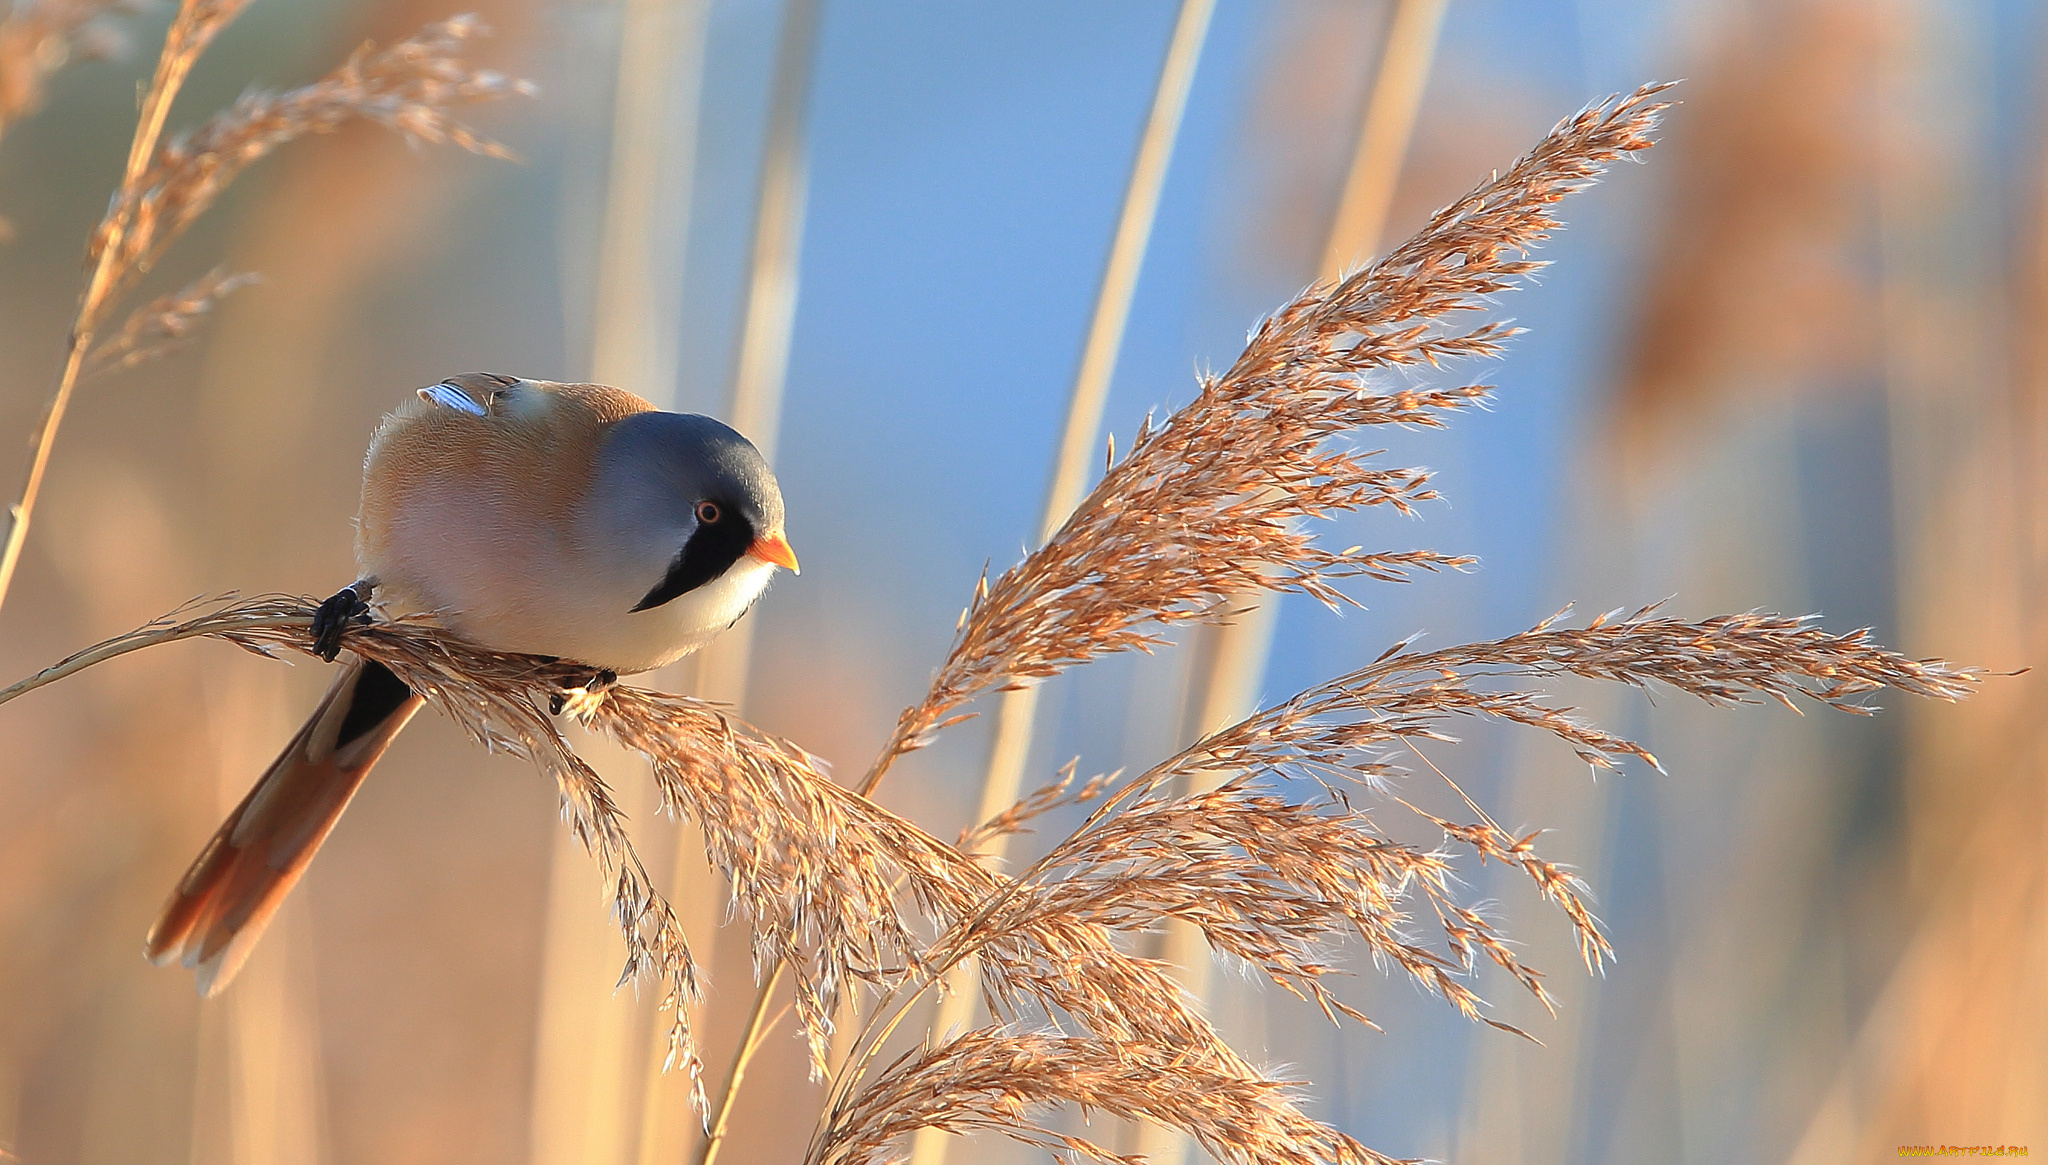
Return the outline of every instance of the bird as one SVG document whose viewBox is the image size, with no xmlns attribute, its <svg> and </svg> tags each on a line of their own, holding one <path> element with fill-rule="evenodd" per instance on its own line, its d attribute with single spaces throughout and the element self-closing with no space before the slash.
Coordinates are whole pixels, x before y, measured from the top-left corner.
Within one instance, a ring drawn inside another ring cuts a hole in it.
<svg viewBox="0 0 2048 1165">
<path fill-rule="evenodd" d="M 488 649 L 556 658 L 591 668 L 591 682 L 571 696 L 590 701 L 620 675 L 658 668 L 703 646 L 746 614 L 779 568 L 800 571 L 785 533 L 781 490 L 763 455 L 743 435 L 710 417 L 663 411 L 622 389 L 470 372 L 415 391 L 379 423 L 366 452 L 355 544 L 359 578 L 322 604 L 313 618 L 316 653 L 333 663 L 349 627 L 370 621 L 373 600 L 389 614 L 428 613 L 442 626 Z M 202 997 L 226 988 L 370 770 L 424 701 L 383 664 L 349 653 L 342 669 L 306 722 L 211 838 L 170 895 L 144 946 L 150 961 L 192 967 Z"/>
</svg>

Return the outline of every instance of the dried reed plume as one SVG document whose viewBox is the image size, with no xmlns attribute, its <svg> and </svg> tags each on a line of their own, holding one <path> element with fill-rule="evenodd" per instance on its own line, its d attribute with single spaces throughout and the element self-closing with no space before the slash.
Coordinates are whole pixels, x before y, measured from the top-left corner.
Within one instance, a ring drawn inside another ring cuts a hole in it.
<svg viewBox="0 0 2048 1165">
<path fill-rule="evenodd" d="M 1599 766 L 1650 753 L 1524 691 L 1491 687 L 1488 680 L 1573 674 L 1639 685 L 1662 682 L 1716 704 L 1803 693 L 1839 708 L 1879 685 L 1951 700 L 1969 693 L 1977 674 L 1883 651 L 1862 632 L 1833 637 L 1798 619 L 1753 614 L 1686 623 L 1644 611 L 1567 630 L 1550 622 L 1508 639 L 1420 654 L 1399 643 L 1374 664 L 1219 731 L 1154 769 L 1110 790 L 1084 826 L 937 939 L 912 990 L 935 988 L 945 970 L 977 955 L 996 1028 L 965 1034 L 868 1076 L 881 1042 L 908 1009 L 901 988 L 878 1008 L 836 1084 L 811 1160 L 881 1160 L 914 1124 L 988 1128 L 1097 1159 L 1111 1158 L 1029 1122 L 1026 1105 L 1059 1100 L 1163 1120 L 1233 1160 L 1346 1160 L 1371 1154 L 1330 1130 L 1325 1141 L 1269 1134 L 1223 1150 L 1203 1115 L 1152 1107 L 1119 1086 L 1135 1063 L 1114 1053 L 1158 1040 L 1174 1054 L 1149 1066 L 1162 1096 L 1222 1094 L 1221 1078 L 1243 1082 L 1276 1114 L 1300 1114 L 1183 1005 L 1172 982 L 1104 939 L 1175 918 L 1330 1014 L 1356 1014 L 1324 989 L 1322 951 L 1345 936 L 1477 1019 L 1484 1004 L 1465 982 L 1482 954 L 1548 1005 L 1541 979 L 1478 909 L 1453 897 L 1452 847 L 1521 868 L 1572 925 L 1589 968 L 1610 952 L 1575 878 L 1470 803 L 1474 825 L 1425 814 L 1446 844 L 1431 851 L 1395 842 L 1350 801 L 1349 783 L 1386 793 L 1394 745 L 1445 737 L 1445 720 L 1487 715 L 1546 730 Z M 1355 426 L 1392 423 L 1429 426 L 1486 395 L 1484 386 L 1380 392 L 1364 378 L 1376 370 L 1496 353 L 1513 328 L 1455 320 L 1540 266 L 1526 254 L 1558 225 L 1550 206 L 1614 161 L 1648 146 L 1658 85 L 1568 118 L 1511 168 L 1437 214 L 1417 236 L 1371 267 L 1306 293 L 1256 330 L 1243 357 L 1155 431 L 1150 426 L 1048 543 L 978 592 L 924 701 L 905 712 L 863 785 L 872 788 L 898 756 L 923 745 L 977 695 L 1046 676 L 1109 652 L 1160 645 L 1162 623 L 1217 617 L 1227 596 L 1257 588 L 1301 591 L 1334 605 L 1345 577 L 1388 578 L 1470 561 L 1425 550 L 1393 554 L 1323 551 L 1299 528 L 1302 519 L 1380 504 L 1403 510 L 1433 496 L 1421 471 L 1380 469 L 1327 443 Z M 1066 1020 L 1096 1040 L 1033 1046 L 1016 1026 L 1025 1019 Z M 1063 798 L 1058 786 L 1029 797 L 985 828 L 1010 831 Z M 1445 937 L 1439 950 L 1409 934 L 1413 907 L 1426 904 Z M 1213 792 L 1176 796 L 1181 777 L 1200 772 L 1224 777 Z M 1286 793 L 1304 777 L 1329 793 L 1314 803 Z M 1055 1047 L 1074 1060 L 1054 1071 L 1043 1054 Z M 918 1102 L 919 1094 L 950 1086 L 958 1094 Z"/>
<path fill-rule="evenodd" d="M 354 121 L 374 121 L 414 141 L 452 145 L 487 156 L 510 159 L 515 155 L 501 145 L 477 134 L 449 113 L 455 107 L 535 92 L 532 83 L 468 65 L 460 55 L 469 40 L 490 31 L 475 16 L 460 16 L 426 27 L 411 38 L 383 50 L 363 44 L 337 69 L 317 82 L 282 93 L 251 91 L 230 107 L 162 148 L 141 175 L 126 184 L 93 240 L 88 259 L 97 259 L 103 246 L 117 248 L 118 288 L 148 269 L 174 239 L 213 202 L 240 171 L 282 145 L 307 135 L 331 133 Z"/>
<path fill-rule="evenodd" d="M 1802 696 L 1853 712 L 1869 711 L 1851 698 L 1884 687 L 1951 701 L 1971 694 L 1979 676 L 1938 661 L 1914 661 L 1871 643 L 1866 630 L 1831 636 L 1802 619 L 1753 614 L 1688 621 L 1656 616 L 1650 607 L 1618 621 L 1604 615 L 1579 628 L 1558 627 L 1554 619 L 1510 637 L 1422 653 L 1399 644 L 1371 666 L 1327 682 L 1202 740 L 1108 795 L 1086 824 L 1020 878 L 1020 885 L 1044 884 L 1052 897 L 1087 896 L 1079 915 L 1130 930 L 1146 915 L 1184 917 L 1202 927 L 1213 943 L 1333 1008 L 1300 941 L 1351 929 L 1377 959 L 1399 966 L 1476 1018 L 1476 998 L 1444 977 L 1445 961 L 1402 940 L 1398 902 L 1411 889 L 1427 898 L 1458 948 L 1472 941 L 1543 999 L 1539 984 L 1447 896 L 1445 855 L 1400 845 L 1384 836 L 1368 813 L 1353 808 L 1343 784 L 1354 781 L 1385 795 L 1391 746 L 1419 740 L 1448 740 L 1445 723 L 1457 717 L 1494 717 L 1549 732 L 1594 766 L 1612 768 L 1626 755 L 1657 763 L 1641 746 L 1578 720 L 1527 691 L 1476 686 L 1475 681 L 1574 675 L 1641 686 L 1660 683 L 1718 705 Z M 1609 951 L 1572 878 L 1535 855 L 1529 838 L 1512 838 L 1467 800 L 1482 822 L 1468 827 L 1423 815 L 1480 857 L 1521 866 L 1574 925 L 1589 969 Z M 1271 790 L 1289 780 L 1321 783 L 1331 794 L 1320 806 L 1280 798 Z M 1168 795 L 1176 780 L 1200 772 L 1229 774 L 1216 791 L 1188 797 Z M 1217 877 L 1264 882 L 1255 890 Z M 1470 959 L 1454 948 L 1455 963 L 1469 971 Z"/>
<path fill-rule="evenodd" d="M 993 1130 L 1066 1159 L 1079 1158 L 1115 1165 L 1133 1162 L 1083 1138 L 1051 1132 L 1039 1124 L 1043 1110 L 1071 1104 L 1184 1129 L 1221 1161 L 1298 1165 L 1394 1163 L 1305 1116 L 1283 1097 L 1289 1085 L 1209 1070 L 1172 1044 L 1138 1039 L 1115 1041 L 983 1029 L 941 1045 L 912 1051 L 891 1064 L 878 1084 L 835 1115 L 827 1133 L 806 1158 L 817 1165 L 872 1165 L 897 1160 L 896 1141 L 923 1126 L 959 1133 Z"/>
<path fill-rule="evenodd" d="M 160 297 L 136 308 L 115 335 L 99 345 L 86 358 L 83 373 L 89 375 L 128 369 L 168 355 L 184 346 L 220 302 L 239 289 L 261 282 L 261 276 L 251 271 L 232 275 L 218 267 L 179 291 Z"/>
<path fill-rule="evenodd" d="M 1615 160 L 1650 146 L 1660 84 L 1590 109 L 1564 122 L 1510 169 L 1436 214 L 1419 234 L 1375 265 L 1309 291 L 1262 324 L 1234 365 L 1158 428 L 1142 425 L 1133 446 L 1046 544 L 977 593 L 946 663 L 921 703 L 903 714 L 868 783 L 899 756 L 922 746 L 969 701 L 984 692 L 1047 676 L 1106 653 L 1161 645 L 1160 624 L 1221 616 L 1225 597 L 1263 589 L 1298 591 L 1332 605 L 1345 600 L 1333 584 L 1348 577 L 1400 580 L 1414 570 L 1467 565 L 1471 559 L 1431 551 L 1333 552 L 1315 544 L 1301 520 L 1375 505 L 1402 510 L 1434 497 L 1423 470 L 1370 467 L 1370 455 L 1329 449 L 1330 439 L 1367 425 L 1441 426 L 1439 414 L 1482 401 L 1488 387 L 1377 391 L 1362 380 L 1368 372 L 1496 353 L 1516 329 L 1496 321 L 1455 321 L 1543 265 L 1526 254 L 1559 226 L 1551 207 Z"/>
<path fill-rule="evenodd" d="M 282 94 L 253 92 L 197 128 L 158 149 L 170 108 L 192 67 L 222 29 L 234 20 L 248 0 L 182 0 L 165 37 L 152 80 L 144 95 L 122 182 L 87 246 L 88 278 L 72 325 L 67 359 L 31 444 L 33 452 L 0 555 L 0 604 L 10 590 L 55 440 L 98 330 L 134 285 L 243 168 L 291 140 L 363 119 L 386 125 L 413 140 L 450 143 L 489 156 L 510 156 L 502 147 L 476 135 L 448 114 L 454 106 L 533 92 L 532 84 L 468 66 L 458 54 L 468 40 L 489 31 L 474 17 L 461 16 L 427 27 L 410 39 L 380 52 L 365 45 L 322 81 Z"/>
<path fill-rule="evenodd" d="M 0 129 L 37 111 L 41 106 L 48 77 L 71 60 L 77 49 L 98 47 L 86 39 L 88 26 L 114 6 L 109 0 L 40 0 L 27 4 L 15 4 L 0 24 Z"/>
<path fill-rule="evenodd" d="M 753 925 L 758 968 L 772 957 L 794 970 L 798 1004 L 821 1072 L 828 1029 L 847 980 L 867 981 L 907 1004 L 968 952 L 982 954 L 989 991 L 1000 1007 L 1066 1015 L 1110 1043 L 1167 1042 L 1188 1062 L 1247 1081 L 1259 1078 L 1182 999 L 1164 969 L 1118 949 L 1112 929 L 1082 916 L 999 917 L 1013 929 L 999 934 L 987 924 L 1012 882 L 829 779 L 802 750 L 749 728 L 702 701 L 619 686 L 608 690 L 587 721 L 649 760 L 666 809 L 690 816 L 705 832 L 708 856 L 731 881 L 734 903 Z M 486 651 L 420 619 L 407 618 L 350 631 L 349 649 L 384 664 L 482 744 L 528 759 L 559 784 L 566 821 L 614 883 L 614 913 L 630 953 L 621 982 L 640 977 L 661 985 L 673 1017 L 670 1062 L 697 1076 L 700 1067 L 686 1012 L 697 996 L 696 968 L 673 911 L 651 883 L 604 782 L 572 751 L 547 710 L 564 689 L 587 681 L 589 669 L 561 661 Z M 311 655 L 311 601 L 267 596 L 193 614 L 189 608 L 78 653 L 0 692 L 0 703 L 130 651 L 197 636 L 220 639 L 270 657 L 280 647 Z M 934 946 L 918 932 L 935 924 L 962 938 Z M 1269 1106 L 1290 1104 L 1278 1090 L 1258 1093 Z M 1306 1120 L 1289 1108 L 1273 1119 Z"/>
<path fill-rule="evenodd" d="M 1071 784 L 1074 770 L 949 846 L 827 778 L 815 758 L 700 701 L 616 686 L 582 713 L 589 724 L 649 759 L 665 808 L 696 821 L 752 935 L 757 974 L 788 967 L 816 1071 L 826 1071 L 826 1033 L 855 984 L 872 1000 L 838 1066 L 806 1159 L 814 1165 L 892 1161 L 915 1129 L 992 1130 L 1067 1157 L 1123 1161 L 1105 1148 L 1049 1129 L 1044 1110 L 1069 1104 L 1179 1128 L 1225 1161 L 1300 1164 L 1389 1160 L 1304 1114 L 1289 1089 L 1230 1049 L 1160 963 L 1130 954 L 1129 941 L 1171 918 L 1187 921 L 1220 950 L 1338 1018 L 1366 1019 L 1325 987 L 1331 950 L 1346 942 L 1489 1024 L 1471 979 L 1489 961 L 1547 1004 L 1543 980 L 1464 890 L 1460 863 L 1497 861 L 1521 871 L 1570 924 L 1589 969 L 1612 953 L 1577 879 L 1458 792 L 1472 819 L 1436 817 L 1397 795 L 1403 762 L 1461 718 L 1488 718 L 1546 731 L 1596 767 L 1656 758 L 1636 743 L 1579 720 L 1529 685 L 1564 675 L 1676 690 L 1717 705 L 1803 697 L 1857 713 L 1878 687 L 1953 701 L 1972 692 L 1978 673 L 1881 649 L 1863 632 L 1828 634 L 1805 619 L 1755 613 L 1686 621 L 1647 608 L 1427 652 L 1399 642 L 1373 662 L 1220 730 L 1146 771 Z M 1524 159 L 1438 214 L 1420 234 L 1373 267 L 1311 289 L 1259 328 L 1237 364 L 1131 448 L 1048 544 L 979 591 L 926 698 L 903 714 L 862 789 L 983 695 L 1113 652 L 1163 643 L 1159 625 L 1218 616 L 1223 597 L 1257 587 L 1294 590 L 1337 604 L 1345 578 L 1390 578 L 1470 561 L 1434 552 L 1326 552 L 1299 528 L 1303 519 L 1377 504 L 1404 510 L 1433 496 L 1421 471 L 1380 469 L 1327 445 L 1357 425 L 1442 425 L 1441 414 L 1479 401 L 1485 387 L 1383 390 L 1364 381 L 1373 371 L 1496 352 L 1512 328 L 1455 320 L 1538 266 L 1526 253 L 1556 226 L 1551 205 L 1648 141 L 1658 85 L 1567 118 Z M 648 879 L 603 781 L 568 746 L 548 708 L 590 673 L 571 663 L 485 651 L 414 617 L 349 630 L 347 647 L 385 665 L 484 744 L 529 758 L 560 785 L 566 820 L 610 876 L 631 976 L 659 982 L 674 1013 L 670 1061 L 699 1073 L 687 1012 L 697 997 L 696 971 L 674 913 Z M 0 691 L 1 702 L 128 651 L 194 636 L 311 653 L 309 602 L 268 597 L 170 616 Z M 891 1056 L 888 1041 L 955 968 L 975 960 L 994 1024 Z M 1094 805 L 1085 823 L 1016 875 L 984 869 L 967 849 L 1076 801 Z M 1411 809 L 1443 838 L 1431 847 L 1396 839 L 1372 813 Z M 1193 773 L 1219 777 L 1209 791 L 1186 793 Z"/>
<path fill-rule="evenodd" d="M 1617 471 L 1637 485 L 1669 465 L 1672 439 L 1718 418 L 1727 399 L 1875 376 L 1884 351 L 1876 286 L 1859 268 L 1866 224 L 1857 208 L 1868 198 L 1871 175 L 1882 172 L 1877 137 L 1843 130 L 1865 115 L 1868 87 L 1886 48 L 1903 34 L 1895 12 L 1852 0 L 1800 0 L 1728 16 L 1692 91 L 1665 195 L 1670 201 L 1644 248 L 1644 272 L 1626 324 L 1609 421 Z"/>
<path fill-rule="evenodd" d="M 1802 696 L 1856 713 L 1869 711 L 1851 698 L 1884 686 L 1951 701 L 1973 692 L 1978 673 L 1886 652 L 1861 631 L 1832 636 L 1799 619 L 1753 614 L 1684 622 L 1647 610 L 1570 629 L 1549 621 L 1518 635 L 1428 653 L 1398 645 L 1376 662 L 1212 735 L 1146 773 L 1075 794 L 1103 801 L 1084 825 L 938 938 L 913 989 L 930 988 L 949 967 L 979 955 L 992 1012 L 1004 1023 L 898 1061 L 860 1089 L 861 1064 L 840 1083 L 816 1160 L 859 1160 L 902 1129 L 896 1109 L 871 1097 L 912 1094 L 948 1071 L 971 1073 L 1024 1020 L 1063 1014 L 1110 1049 L 1156 1041 L 1177 1050 L 1166 1093 L 1197 1094 L 1225 1077 L 1250 1087 L 1270 1083 L 1215 1040 L 1212 1028 L 1180 1005 L 1172 983 L 1103 940 L 1111 933 L 1141 933 L 1172 917 L 1195 924 L 1211 944 L 1336 1016 L 1371 1022 L 1325 989 L 1323 953 L 1347 937 L 1472 1018 L 1516 1032 L 1483 1014 L 1484 1002 L 1466 983 L 1482 955 L 1549 1007 L 1542 977 L 1476 906 L 1458 900 L 1455 849 L 1521 869 L 1571 923 L 1589 969 L 1612 953 L 1576 878 L 1465 799 L 1477 820 L 1467 825 L 1414 810 L 1443 832 L 1444 846 L 1427 850 L 1389 838 L 1350 794 L 1370 791 L 1413 810 L 1390 792 L 1391 745 L 1419 739 L 1448 740 L 1443 724 L 1458 716 L 1491 716 L 1547 730 L 1594 764 L 1610 767 L 1623 755 L 1656 761 L 1637 744 L 1580 722 L 1527 691 L 1479 689 L 1472 681 L 1571 674 L 1643 686 L 1659 682 L 1717 705 Z M 1022 1125 L 1015 1092 L 932 1101 L 937 1120 L 964 1128 L 980 1123 L 1016 1135 L 1054 1135 Z M 1056 1099 L 1128 1110 L 1101 1099 L 1130 1062 L 1019 1086 L 1033 1103 Z M 1042 812 L 1063 799 L 1057 784 L 1020 803 L 1000 829 Z M 1232 774 L 1212 792 L 1175 796 L 1177 779 L 1202 770 Z M 1411 933 L 1415 906 L 1425 906 L 1444 938 L 1438 950 Z M 1200 1123 L 1140 1109 L 1208 1145 L 1215 1134 Z M 1296 1118 L 1283 1092 L 1255 1090 L 1277 1120 Z M 900 989 L 880 1013 L 882 1032 L 906 1006 Z M 1237 1160 L 1294 1160 L 1272 1143 Z M 1328 792 L 1314 801 L 1287 794 L 1301 781 Z M 1044 1009 L 1038 1016 L 1018 1014 L 1020 1003 Z M 1314 1160 L 1347 1160 L 1348 1148 Z"/>
</svg>

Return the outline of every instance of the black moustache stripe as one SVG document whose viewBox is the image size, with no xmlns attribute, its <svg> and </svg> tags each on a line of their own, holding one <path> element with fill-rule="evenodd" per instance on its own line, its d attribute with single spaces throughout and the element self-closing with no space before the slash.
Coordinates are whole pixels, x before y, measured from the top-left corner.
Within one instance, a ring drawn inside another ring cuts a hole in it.
<svg viewBox="0 0 2048 1165">
<path fill-rule="evenodd" d="M 658 607 L 723 575 L 753 544 L 755 535 L 750 523 L 733 506 L 725 505 L 719 522 L 700 524 L 667 571 L 665 576 L 631 611 L 638 612 Z"/>
</svg>

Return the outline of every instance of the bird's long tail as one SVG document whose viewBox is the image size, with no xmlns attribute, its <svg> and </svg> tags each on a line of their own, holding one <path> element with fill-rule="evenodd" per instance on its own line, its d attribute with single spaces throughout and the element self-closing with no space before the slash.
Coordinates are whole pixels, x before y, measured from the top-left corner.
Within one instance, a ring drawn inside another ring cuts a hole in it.
<svg viewBox="0 0 2048 1165">
<path fill-rule="evenodd" d="M 146 940 L 146 956 L 161 965 L 176 960 L 196 969 L 199 993 L 210 997 L 230 983 L 290 888 L 295 884 L 370 769 L 423 701 L 382 664 L 356 659 L 348 665 L 299 732 L 220 827 L 175 888 Z"/>
</svg>

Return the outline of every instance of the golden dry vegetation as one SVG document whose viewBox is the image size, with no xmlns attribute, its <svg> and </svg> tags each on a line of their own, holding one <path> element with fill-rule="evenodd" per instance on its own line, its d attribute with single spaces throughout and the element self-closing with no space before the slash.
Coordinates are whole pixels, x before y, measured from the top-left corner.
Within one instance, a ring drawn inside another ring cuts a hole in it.
<svg viewBox="0 0 2048 1165">
<path fill-rule="evenodd" d="M 1378 44 L 1317 279 L 1260 320 L 1240 350 L 1124 434 L 1078 498 L 1053 485 L 1045 538 L 1013 565 L 954 580 L 966 605 L 937 659 L 862 655 L 826 624 L 777 635 L 773 603 L 698 667 L 612 690 L 578 717 L 550 712 L 576 667 L 483 651 L 415 618 L 352 630 L 347 646 L 390 667 L 443 715 L 358 808 L 240 982 L 208 1004 L 125 951 L 188 849 L 281 737 L 308 673 L 310 599 L 201 594 L 308 591 L 343 576 L 348 459 L 321 453 L 383 406 L 377 285 L 456 232 L 461 184 L 517 184 L 349 130 L 357 121 L 504 164 L 553 96 L 477 54 L 539 55 L 551 9 L 510 4 L 485 20 L 373 5 L 374 40 L 304 87 L 248 90 L 184 130 L 179 95 L 261 6 L 185 0 L 158 26 L 115 6 L 38 0 L 0 23 L 0 159 L 21 152 L 62 66 L 120 32 L 155 58 L 107 211 L 83 238 L 84 282 L 15 314 L 7 375 L 55 394 L 17 393 L 32 450 L 0 577 L 12 779 L 4 844 L 0 1147 L 24 1160 L 925 1160 L 979 1154 L 1293 1162 L 1621 1157 L 1674 1138 L 1687 1158 L 1735 1145 L 1821 1162 L 1903 1142 L 2023 1142 L 2039 1124 L 2040 1013 L 2024 992 L 2038 957 L 2038 682 L 1887 649 L 1865 628 L 1765 612 L 1799 543 L 1754 516 L 1800 483 L 1766 455 L 1798 433 L 1742 410 L 1737 381 L 1883 370 L 1899 630 L 1913 646 L 2011 670 L 2029 659 L 2038 421 L 2031 270 L 2013 315 L 2012 392 L 1936 399 L 1959 301 L 1929 246 L 1943 191 L 1883 149 L 1836 148 L 1870 83 L 1908 76 L 1902 29 L 1817 0 L 1728 23 L 1729 67 L 1689 90 L 1652 85 L 1590 105 L 1420 216 L 1432 57 L 1459 28 L 1442 3 L 1390 2 L 1364 40 Z M 1707 564 L 1682 597 L 1431 648 L 1395 633 L 1313 680 L 1272 688 L 1312 656 L 1272 615 L 1284 594 L 1316 619 L 1460 580 L 1474 556 L 1414 546 L 1413 525 L 1337 550 L 1372 515 L 1435 516 L 1440 473 L 1403 463 L 1424 439 L 1500 399 L 1476 361 L 1516 356 L 1501 294 L 1529 287 L 1576 194 L 1652 145 L 1669 100 L 1698 94 L 1660 154 L 1681 154 L 1641 294 L 1617 314 L 1619 389 L 1581 444 L 1617 468 L 1566 482 L 1586 516 L 1552 533 L 1578 593 L 1641 602 L 1664 561 Z M 676 193 L 673 120 L 696 112 L 714 9 L 625 4 L 604 193 L 561 211 L 599 215 L 592 284 L 615 305 L 677 304 L 688 230 L 644 234 Z M 785 429 L 804 210 L 805 101 L 830 22 L 801 0 L 780 15 L 730 414 Z M 1064 443 L 1092 449 L 1212 6 L 1181 3 L 1094 313 Z M 1078 668 L 1136 654 L 1185 660 L 1166 749 L 1047 766 L 1050 782 L 1014 801 L 1013 779 L 1046 744 L 1038 697 Z M 1332 1073 L 1359 1056 L 1438 1081 L 1434 1131 L 1331 1103 Z M 1769 728 L 1744 703 L 1865 711 L 1881 689 L 1946 703 L 1877 738 Z M 1860 238 L 1838 201 L 1865 183 L 1883 212 L 1884 278 L 1852 320 L 1825 252 Z M 1305 5 L 1277 46 L 1268 105 L 1307 125 L 1332 86 L 1287 69 L 1353 17 Z M 441 310 L 529 275 L 534 255 L 483 239 L 406 311 Z M 590 363 L 676 377 L 685 358 L 660 323 L 592 326 Z M 1659 847 L 1665 934 L 1600 918 L 1632 843 Z M 1793 1082 L 1736 1134 L 1700 1123 L 1766 1068 Z M 486 325 L 425 359 L 535 359 L 531 338 Z M 1462 1085 L 1432 1074 L 1428 1006 L 1462 1018 Z M 1829 47 L 1825 94 L 1777 85 L 1803 38 Z M 20 264 L 58 250 L 32 199 L 13 214 Z M 321 135 L 238 207 L 244 168 L 299 138 Z M 1821 928 L 1823 969 L 1797 941 L 1801 916 L 1833 907 L 1869 918 Z M 1856 756 L 1898 783 L 1886 805 L 1856 804 Z M 489 753 L 524 759 L 551 783 L 568 829 L 548 842 L 547 787 Z M 1654 829 L 1612 789 L 1660 781 Z M 453 111 L 516 95 L 540 100 L 489 110 L 490 137 Z M 1755 1034 L 1786 1008 L 1809 1016 L 1773 1043 Z M 1756 162 L 1802 180 L 1784 192 L 1741 169 Z M 1631 976 L 1630 934 L 1649 942 L 1649 978 Z M 577 173 L 571 145 L 525 168 Z M 1628 1090 L 1605 1101 L 1587 1083 L 1617 1072 Z M 1691 807 L 1716 780 L 1743 796 Z"/>
</svg>

